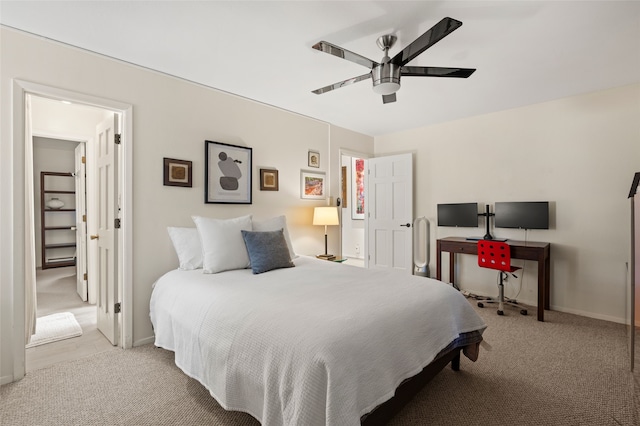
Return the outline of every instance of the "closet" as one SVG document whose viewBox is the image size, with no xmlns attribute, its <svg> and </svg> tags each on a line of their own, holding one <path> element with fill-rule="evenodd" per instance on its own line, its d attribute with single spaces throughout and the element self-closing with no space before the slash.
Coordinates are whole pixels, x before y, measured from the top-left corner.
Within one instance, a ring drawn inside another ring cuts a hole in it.
<svg viewBox="0 0 640 426">
<path fill-rule="evenodd" d="M 41 238 L 42 269 L 69 266 L 74 266 L 76 262 L 76 227 L 75 178 L 72 173 L 64 172 L 55 172 L 41 171 L 40 176 Z"/>
</svg>

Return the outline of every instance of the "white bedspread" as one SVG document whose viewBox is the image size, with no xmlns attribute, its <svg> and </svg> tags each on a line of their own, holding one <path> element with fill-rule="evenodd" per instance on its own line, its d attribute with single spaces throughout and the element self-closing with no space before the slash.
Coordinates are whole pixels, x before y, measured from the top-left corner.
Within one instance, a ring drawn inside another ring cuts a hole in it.
<svg viewBox="0 0 640 426">
<path fill-rule="evenodd" d="M 449 285 L 432 279 L 376 270 L 369 270 L 302 256 L 294 260 L 296 267 L 254 275 L 248 270 L 230 271 L 218 274 L 203 274 L 201 270 L 169 272 L 157 281 L 151 299 L 151 318 L 156 335 L 155 345 L 175 352 L 175 362 L 185 373 L 201 382 L 225 409 L 247 412 L 267 426 L 359 425 L 361 416 L 392 397 L 396 388 L 403 380 L 416 374 L 461 333 L 484 329 L 485 325 L 463 296 Z"/>
</svg>

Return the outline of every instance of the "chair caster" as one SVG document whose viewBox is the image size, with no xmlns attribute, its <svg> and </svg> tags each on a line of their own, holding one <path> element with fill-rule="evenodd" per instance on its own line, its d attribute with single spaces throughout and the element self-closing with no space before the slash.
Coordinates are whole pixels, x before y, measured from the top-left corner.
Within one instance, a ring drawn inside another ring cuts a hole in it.
<svg viewBox="0 0 640 426">
<path fill-rule="evenodd" d="M 481 302 L 478 302 L 477 305 L 478 307 L 483 308 L 484 306 L 485 305 Z"/>
<path fill-rule="evenodd" d="M 501 310 L 497 310 L 497 314 L 501 316 L 505 315 L 503 314 L 505 313 Z"/>
<path fill-rule="evenodd" d="M 521 311 L 520 309 L 520 314 L 526 316 L 528 313 L 526 309 L 522 309 Z"/>
</svg>

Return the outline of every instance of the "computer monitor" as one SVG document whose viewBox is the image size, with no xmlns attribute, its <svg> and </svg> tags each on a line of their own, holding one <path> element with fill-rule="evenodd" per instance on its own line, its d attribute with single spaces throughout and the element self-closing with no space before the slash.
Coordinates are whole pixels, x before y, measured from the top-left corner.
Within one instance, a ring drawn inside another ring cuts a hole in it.
<svg viewBox="0 0 640 426">
<path fill-rule="evenodd" d="M 497 228 L 545 229 L 549 229 L 549 201 L 541 202 L 496 202 L 494 210 L 495 214 L 494 225 Z"/>
<path fill-rule="evenodd" d="M 437 204 L 437 216 L 438 226 L 453 227 L 478 227 L 478 203 L 456 203 L 454 204 Z"/>
</svg>

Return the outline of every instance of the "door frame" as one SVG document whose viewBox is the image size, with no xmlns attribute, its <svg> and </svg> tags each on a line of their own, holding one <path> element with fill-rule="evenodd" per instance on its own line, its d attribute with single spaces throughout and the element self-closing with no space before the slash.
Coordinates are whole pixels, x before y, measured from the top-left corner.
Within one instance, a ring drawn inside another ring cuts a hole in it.
<svg viewBox="0 0 640 426">
<path fill-rule="evenodd" d="M 367 159 L 374 158 L 374 155 L 370 153 L 365 153 L 343 148 L 339 148 L 339 158 L 338 162 L 339 166 L 338 172 L 339 180 L 341 184 L 342 175 L 341 171 L 342 163 L 342 157 L 347 156 L 351 158 L 360 158 Z M 340 256 L 344 258 L 343 235 L 343 223 L 342 216 L 344 212 L 342 207 L 339 208 L 340 220 L 339 244 L 340 248 Z M 363 254 L 365 262 L 368 254 L 367 239 L 367 235 L 366 222 L 364 226 L 363 250 Z M 350 188 L 351 175 L 348 176 L 349 182 L 348 181 L 349 188 L 347 192 L 349 198 L 347 212 L 350 216 L 352 197 L 352 188 Z M 338 191 L 340 197 L 342 197 L 340 187 Z M 342 200 L 342 205 L 344 205 L 344 200 Z M 365 191 L 366 193 L 366 186 Z"/>
<path fill-rule="evenodd" d="M 9 342 L 2 342 L 12 346 L 12 359 L 8 361 L 13 365 L 13 382 L 25 376 L 25 287 L 25 202 L 25 192 L 19 188 L 25 187 L 25 95 L 29 94 L 59 100 L 65 100 L 112 111 L 122 115 L 120 129 L 122 140 L 120 151 L 121 165 L 119 175 L 121 198 L 121 237 L 118 244 L 119 277 L 118 282 L 122 310 L 119 319 L 120 337 L 118 345 L 124 348 L 132 347 L 133 338 L 132 305 L 133 294 L 132 283 L 132 210 L 133 200 L 132 196 L 133 124 L 133 108 L 130 104 L 57 88 L 17 79 L 13 79 L 12 92 L 12 119 L 9 123 L 13 149 L 12 168 L 13 192 L 7 206 L 13 214 L 10 218 L 10 228 L 15 231 L 9 235 L 13 263 L 8 273 L 12 282 L 12 309 L 10 315 L 13 321 Z"/>
</svg>

